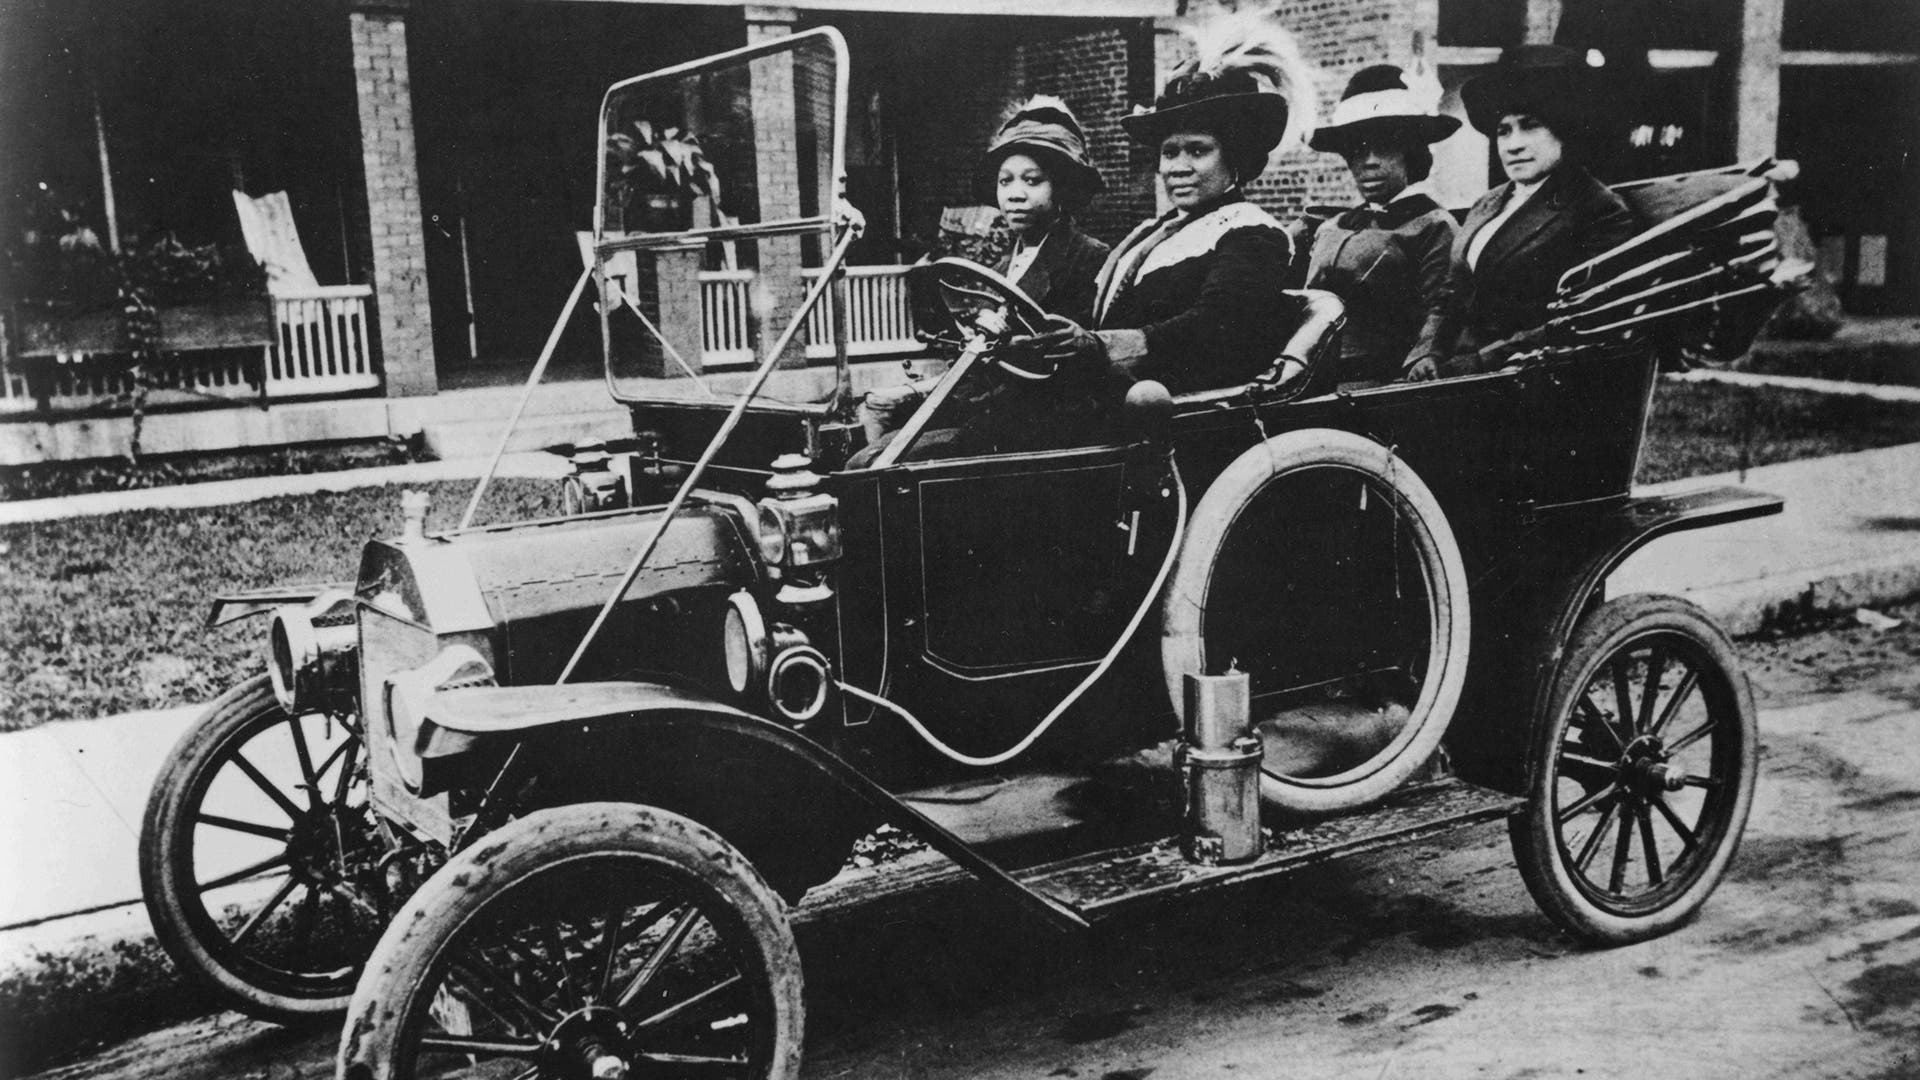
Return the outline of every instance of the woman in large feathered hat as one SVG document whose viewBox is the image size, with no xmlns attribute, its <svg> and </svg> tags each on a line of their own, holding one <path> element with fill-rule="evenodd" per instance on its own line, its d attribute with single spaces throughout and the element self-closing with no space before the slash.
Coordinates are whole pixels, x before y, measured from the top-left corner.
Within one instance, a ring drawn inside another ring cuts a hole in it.
<svg viewBox="0 0 1920 1080">
<path fill-rule="evenodd" d="M 1447 316 L 1447 279 L 1455 226 L 1452 216 L 1438 205 L 1426 181 L 1434 161 L 1428 145 L 1446 138 L 1461 126 L 1457 119 L 1436 114 L 1441 87 L 1397 66 L 1380 63 L 1355 73 L 1329 120 L 1312 135 L 1311 147 L 1343 156 L 1364 203 L 1321 224 L 1316 230 L 1307 275 L 1307 287 L 1334 292 L 1345 304 L 1347 320 L 1336 377 L 1339 382 L 1377 383 L 1434 378 L 1445 352 L 1439 339 Z"/>
<path fill-rule="evenodd" d="M 1195 57 L 1177 69 L 1151 107 L 1139 107 L 1121 122 L 1130 137 L 1157 149 L 1159 178 L 1172 209 L 1137 228 L 1116 248 L 1101 271 L 1091 327 L 1057 319 L 1054 331 L 1029 340 L 1064 370 L 1115 370 L 1130 378 L 1159 380 L 1176 393 L 1245 383 L 1273 364 L 1292 326 L 1282 287 L 1292 248 L 1278 221 L 1246 199 L 1244 191 L 1277 148 L 1299 138 L 1306 110 L 1291 110 L 1286 93 L 1312 101 L 1313 71 L 1290 36 L 1263 10 L 1246 10 L 1185 28 L 1195 47 Z"/>
</svg>

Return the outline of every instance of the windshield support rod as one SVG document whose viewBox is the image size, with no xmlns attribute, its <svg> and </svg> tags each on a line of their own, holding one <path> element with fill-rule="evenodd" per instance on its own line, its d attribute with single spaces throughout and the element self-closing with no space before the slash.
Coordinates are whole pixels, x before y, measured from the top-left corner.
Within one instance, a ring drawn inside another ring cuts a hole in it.
<svg viewBox="0 0 1920 1080">
<path fill-rule="evenodd" d="M 848 228 L 837 241 L 819 278 L 810 289 L 784 331 L 770 349 L 751 382 L 735 403 L 700 457 L 692 467 L 660 517 L 652 532 L 583 636 L 555 683 L 562 684 L 567 682 L 620 601 L 631 587 L 682 506 L 741 419 L 748 406 L 772 374 L 789 344 L 804 324 L 806 316 L 833 282 L 851 244 L 858 236 L 858 229 Z"/>
<path fill-rule="evenodd" d="M 593 271 L 588 266 L 577 280 L 561 312 L 554 325 L 495 449 L 487 469 L 478 482 L 457 528 L 464 531 L 471 524 L 486 489 L 496 472 L 508 445 L 534 390 L 542 379 L 566 325 L 572 314 Z"/>
</svg>

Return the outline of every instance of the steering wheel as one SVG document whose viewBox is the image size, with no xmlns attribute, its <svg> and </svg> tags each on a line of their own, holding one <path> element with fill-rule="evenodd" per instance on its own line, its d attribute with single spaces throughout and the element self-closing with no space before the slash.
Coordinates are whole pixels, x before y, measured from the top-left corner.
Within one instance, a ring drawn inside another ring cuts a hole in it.
<svg viewBox="0 0 1920 1080">
<path fill-rule="evenodd" d="M 996 365 L 1004 373 L 1024 380 L 1042 381 L 1053 376 L 1052 366 L 1041 357 L 1005 350 L 1004 345 L 1015 336 L 1040 334 L 1048 329 L 1046 312 L 1011 281 L 988 267 L 958 257 L 947 257 L 913 267 L 906 273 L 914 315 L 919 326 L 936 340 L 978 350 L 982 361 Z"/>
</svg>

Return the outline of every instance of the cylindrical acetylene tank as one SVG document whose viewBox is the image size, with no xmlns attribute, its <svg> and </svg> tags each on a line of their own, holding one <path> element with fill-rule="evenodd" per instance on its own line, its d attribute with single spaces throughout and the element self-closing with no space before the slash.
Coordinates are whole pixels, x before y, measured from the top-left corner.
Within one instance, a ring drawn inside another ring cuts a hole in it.
<svg viewBox="0 0 1920 1080">
<path fill-rule="evenodd" d="M 1187 811 L 1183 850 L 1189 860 L 1207 864 L 1232 864 L 1256 859 L 1264 849 L 1260 815 L 1261 741 L 1251 733 L 1249 677 L 1237 671 L 1221 675 L 1188 675 L 1185 679 L 1185 741 L 1180 758 L 1186 786 Z"/>
</svg>

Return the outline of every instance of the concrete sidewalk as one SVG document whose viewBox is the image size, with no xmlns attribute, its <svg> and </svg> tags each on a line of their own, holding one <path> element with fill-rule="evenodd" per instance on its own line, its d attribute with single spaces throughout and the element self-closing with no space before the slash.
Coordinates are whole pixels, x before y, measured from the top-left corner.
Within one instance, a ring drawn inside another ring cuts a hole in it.
<svg viewBox="0 0 1920 1080">
<path fill-rule="evenodd" d="M 1754 631 L 1769 617 L 1801 607 L 1843 608 L 1885 603 L 1920 592 L 1920 444 L 1760 467 L 1743 478 L 1733 474 L 1689 479 L 1658 487 L 1663 492 L 1738 482 L 1786 498 L 1782 515 L 1662 538 L 1633 556 L 1610 581 L 1611 592 L 1656 591 L 1681 593 L 1701 604 L 1736 634 Z M 80 722 L 60 723 L 0 737 L 0 966 L 96 923 L 104 927 L 125 915 L 61 921 L 64 916 L 134 903 L 139 897 L 135 852 L 143 801 L 169 747 L 199 710 L 187 707 Z M 149 505 L 193 493 L 186 488 L 124 493 Z M 360 481 L 385 483 L 395 470 L 366 470 Z M 542 468 L 555 459 L 536 454 L 527 467 Z M 274 480 L 266 494 L 284 494 L 284 480 Z"/>
</svg>

